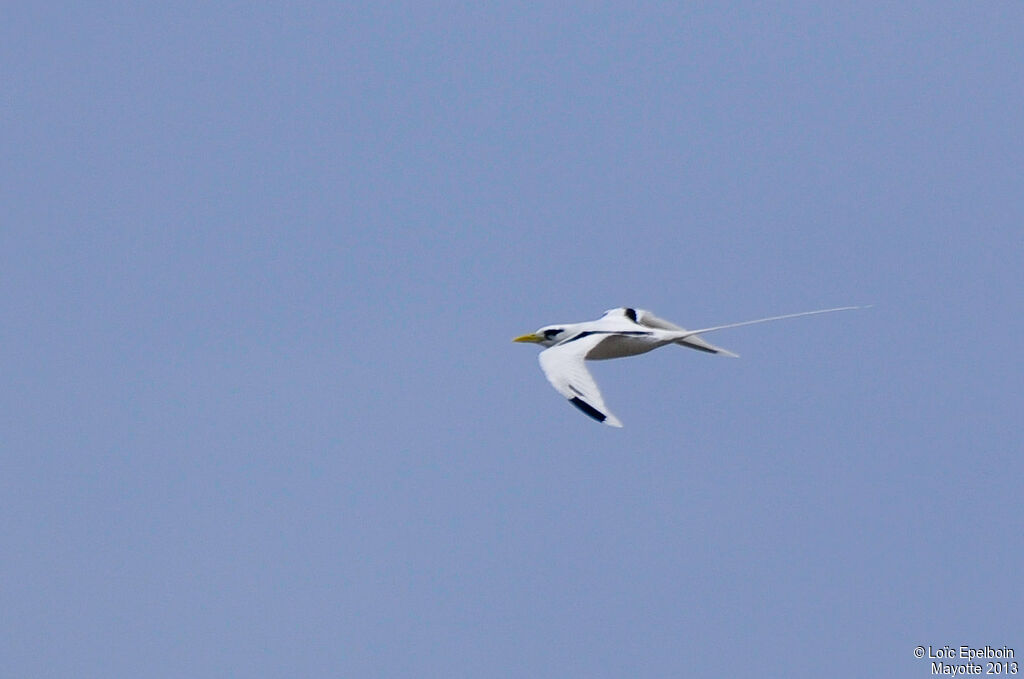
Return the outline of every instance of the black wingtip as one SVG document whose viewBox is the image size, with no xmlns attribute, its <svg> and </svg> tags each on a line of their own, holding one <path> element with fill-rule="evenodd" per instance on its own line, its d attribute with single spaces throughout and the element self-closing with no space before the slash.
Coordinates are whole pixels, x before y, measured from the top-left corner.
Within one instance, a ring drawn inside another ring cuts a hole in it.
<svg viewBox="0 0 1024 679">
<path fill-rule="evenodd" d="M 568 400 L 571 403 L 587 415 L 598 421 L 603 423 L 608 417 L 578 397 L 574 397 Z"/>
</svg>

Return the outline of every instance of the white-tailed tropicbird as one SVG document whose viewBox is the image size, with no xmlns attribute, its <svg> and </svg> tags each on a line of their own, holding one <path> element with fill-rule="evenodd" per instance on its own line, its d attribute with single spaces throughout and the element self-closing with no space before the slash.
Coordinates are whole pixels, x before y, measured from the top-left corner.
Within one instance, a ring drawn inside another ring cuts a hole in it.
<svg viewBox="0 0 1024 679">
<path fill-rule="evenodd" d="M 692 330 L 688 330 L 660 318 L 646 310 L 622 307 L 609 310 L 598 320 L 586 322 L 545 326 L 532 333 L 517 337 L 512 341 L 538 343 L 546 348 L 539 354 L 540 365 L 547 378 L 557 391 L 588 416 L 613 427 L 621 427 L 622 423 L 606 406 L 596 383 L 584 364 L 584 360 L 603 360 L 642 354 L 668 344 L 676 344 L 715 354 L 737 357 L 734 353 L 706 342 L 699 335 L 718 330 L 790 318 L 863 308 L 856 305 L 796 313 Z"/>
</svg>

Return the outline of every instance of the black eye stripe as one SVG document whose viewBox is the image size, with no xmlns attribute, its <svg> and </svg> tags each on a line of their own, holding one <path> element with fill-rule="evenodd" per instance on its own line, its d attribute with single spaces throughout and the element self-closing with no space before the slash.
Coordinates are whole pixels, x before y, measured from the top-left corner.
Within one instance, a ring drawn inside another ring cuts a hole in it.
<svg viewBox="0 0 1024 679">
<path fill-rule="evenodd" d="M 634 322 L 637 322 L 637 313 L 635 309 L 631 308 L 625 308 L 625 314 L 628 318 Z"/>
<path fill-rule="evenodd" d="M 548 329 L 544 331 L 545 338 L 550 339 L 554 336 L 558 335 L 563 331 L 560 327 L 555 329 Z"/>
</svg>

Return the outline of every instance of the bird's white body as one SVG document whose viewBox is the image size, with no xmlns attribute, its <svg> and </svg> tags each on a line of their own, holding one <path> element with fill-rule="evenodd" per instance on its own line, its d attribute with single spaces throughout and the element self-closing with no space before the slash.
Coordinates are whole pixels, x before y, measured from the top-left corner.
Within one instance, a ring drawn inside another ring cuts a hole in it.
<svg viewBox="0 0 1024 679">
<path fill-rule="evenodd" d="M 556 390 L 587 415 L 610 426 L 621 427 L 621 423 L 604 404 L 600 391 L 584 364 L 584 360 L 602 360 L 639 355 L 669 344 L 676 344 L 715 354 L 736 357 L 736 354 L 706 342 L 699 334 L 727 328 L 789 318 L 861 308 L 857 307 L 844 307 L 811 311 L 759 319 L 690 331 L 664 320 L 645 310 L 623 307 L 607 311 L 600 319 L 587 322 L 547 326 L 531 334 L 518 337 L 514 341 L 538 343 L 547 348 L 539 354 L 540 364 L 546 376 Z"/>
</svg>

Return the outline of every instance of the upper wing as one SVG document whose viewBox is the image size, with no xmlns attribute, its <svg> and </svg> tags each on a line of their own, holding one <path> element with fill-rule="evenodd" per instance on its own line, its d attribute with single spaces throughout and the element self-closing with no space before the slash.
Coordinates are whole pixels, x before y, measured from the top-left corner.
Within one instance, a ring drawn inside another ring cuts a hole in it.
<svg viewBox="0 0 1024 679">
<path fill-rule="evenodd" d="M 638 323 L 647 327 L 678 331 L 685 331 L 685 329 L 662 318 L 658 317 L 648 310 L 636 309 Z"/>
<path fill-rule="evenodd" d="M 682 339 L 676 341 L 677 344 L 704 351 L 733 357 L 737 357 L 737 354 L 711 344 L 696 334 L 701 331 L 694 331 L 694 333 Z M 650 311 L 640 309 L 636 311 L 636 322 L 647 327 L 676 331 L 687 332 L 684 328 L 656 316 Z"/>
<path fill-rule="evenodd" d="M 539 355 L 539 362 L 546 377 L 556 390 L 587 415 L 610 426 L 621 427 L 621 422 L 607 408 L 596 383 L 584 364 L 587 353 L 608 336 L 602 335 L 593 335 L 545 349 Z"/>
</svg>

